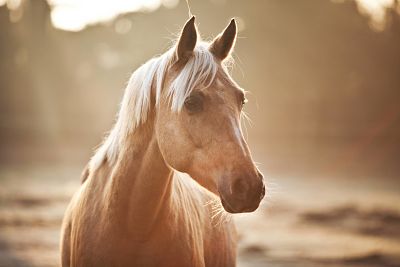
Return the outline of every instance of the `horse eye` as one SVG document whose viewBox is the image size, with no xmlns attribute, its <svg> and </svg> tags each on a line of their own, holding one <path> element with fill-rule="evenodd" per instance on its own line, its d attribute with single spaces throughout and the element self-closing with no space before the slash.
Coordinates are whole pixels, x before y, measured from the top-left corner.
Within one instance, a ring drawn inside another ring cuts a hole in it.
<svg viewBox="0 0 400 267">
<path fill-rule="evenodd" d="M 198 93 L 194 93 L 188 97 L 185 101 L 184 104 L 189 113 L 195 113 L 199 112 L 203 110 L 203 98 L 202 94 Z"/>
</svg>

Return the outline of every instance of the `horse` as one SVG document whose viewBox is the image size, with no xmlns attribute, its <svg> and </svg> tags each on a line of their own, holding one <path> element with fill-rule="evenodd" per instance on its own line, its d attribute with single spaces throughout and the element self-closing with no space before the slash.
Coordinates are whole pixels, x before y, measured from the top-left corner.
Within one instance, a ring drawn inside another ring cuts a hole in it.
<svg viewBox="0 0 400 267">
<path fill-rule="evenodd" d="M 237 236 L 233 220 L 229 219 L 230 214 L 251 212 L 257 209 L 265 193 L 263 177 L 253 161 L 247 144 L 243 137 L 240 121 L 246 93 L 233 79 L 227 71 L 237 34 L 236 22 L 233 18 L 227 27 L 211 42 L 204 42 L 199 39 L 194 16 L 186 22 L 176 43 L 165 53 L 148 61 L 133 72 L 126 87 L 120 109 L 114 126 L 89 162 L 83 173 L 83 182 L 69 204 L 62 223 L 61 240 L 61 263 L 62 267 L 93 266 L 172 266 L 177 267 L 236 266 Z"/>
</svg>

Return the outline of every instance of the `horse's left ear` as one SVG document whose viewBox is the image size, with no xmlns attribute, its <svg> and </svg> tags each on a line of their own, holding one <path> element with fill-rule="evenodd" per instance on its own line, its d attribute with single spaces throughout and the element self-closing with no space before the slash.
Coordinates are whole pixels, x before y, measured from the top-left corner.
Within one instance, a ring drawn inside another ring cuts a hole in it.
<svg viewBox="0 0 400 267">
<path fill-rule="evenodd" d="M 215 38 L 211 44 L 209 49 L 215 56 L 221 60 L 224 60 L 230 53 L 235 44 L 237 33 L 237 28 L 235 19 L 232 19 L 229 24 L 222 33 Z"/>
</svg>

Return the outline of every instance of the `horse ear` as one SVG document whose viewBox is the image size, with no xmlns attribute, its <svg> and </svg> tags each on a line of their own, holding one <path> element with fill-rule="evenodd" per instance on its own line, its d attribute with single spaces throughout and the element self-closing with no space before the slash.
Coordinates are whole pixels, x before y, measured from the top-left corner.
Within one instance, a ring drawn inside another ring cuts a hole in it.
<svg viewBox="0 0 400 267">
<path fill-rule="evenodd" d="M 187 21 L 183 29 L 179 39 L 176 51 L 176 55 L 178 60 L 185 60 L 192 55 L 194 49 L 196 45 L 197 39 L 197 32 L 195 24 L 195 16 L 191 16 L 193 17 Z"/>
<path fill-rule="evenodd" d="M 210 46 L 210 50 L 215 56 L 221 60 L 224 60 L 230 53 L 235 43 L 237 34 L 237 28 L 235 19 L 232 19 L 229 24 L 222 33 L 217 36 L 213 41 Z"/>
</svg>

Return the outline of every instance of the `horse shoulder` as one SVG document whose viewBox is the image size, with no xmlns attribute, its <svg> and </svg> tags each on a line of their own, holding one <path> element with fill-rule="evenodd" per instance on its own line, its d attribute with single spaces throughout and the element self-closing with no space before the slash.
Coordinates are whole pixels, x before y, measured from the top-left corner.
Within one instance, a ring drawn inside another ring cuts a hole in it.
<svg viewBox="0 0 400 267">
<path fill-rule="evenodd" d="M 74 222 L 76 218 L 78 212 L 80 198 L 85 185 L 81 185 L 79 189 L 73 196 L 65 212 L 64 217 L 62 222 L 61 233 L 61 240 L 60 244 L 61 256 L 61 267 L 68 267 L 72 265 L 71 261 L 73 261 L 74 247 L 74 227 Z"/>
<path fill-rule="evenodd" d="M 74 202 L 75 195 L 72 200 L 69 204 L 65 212 L 64 217 L 62 222 L 61 233 L 61 240 L 60 244 L 61 256 L 61 266 L 63 267 L 67 267 L 71 266 L 71 237 L 72 231 L 71 233 L 72 223 L 72 214 L 75 207 L 75 200 Z"/>
</svg>

